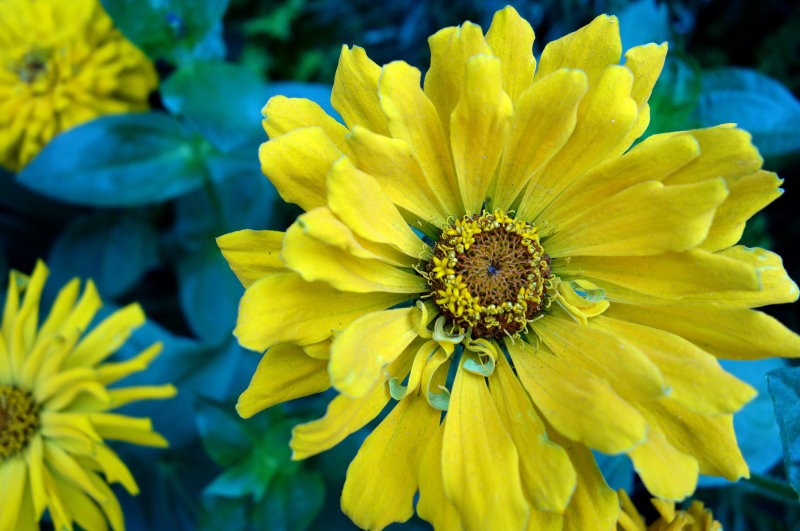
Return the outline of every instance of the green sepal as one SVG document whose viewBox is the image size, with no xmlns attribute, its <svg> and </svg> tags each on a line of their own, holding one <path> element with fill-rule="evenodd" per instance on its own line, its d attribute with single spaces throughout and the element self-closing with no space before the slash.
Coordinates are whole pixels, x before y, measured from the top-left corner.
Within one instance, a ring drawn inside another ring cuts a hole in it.
<svg viewBox="0 0 800 531">
<path fill-rule="evenodd" d="M 407 391 L 407 386 L 402 385 L 397 377 L 393 377 L 388 381 L 390 391 L 390 395 L 393 399 L 398 401 L 403 399 L 406 395 Z"/>
<path fill-rule="evenodd" d="M 572 280 L 568 284 L 576 294 L 588 302 L 597 302 L 605 299 L 605 292 L 603 288 L 589 289 L 585 288 L 579 285 L 578 281 Z"/>
</svg>

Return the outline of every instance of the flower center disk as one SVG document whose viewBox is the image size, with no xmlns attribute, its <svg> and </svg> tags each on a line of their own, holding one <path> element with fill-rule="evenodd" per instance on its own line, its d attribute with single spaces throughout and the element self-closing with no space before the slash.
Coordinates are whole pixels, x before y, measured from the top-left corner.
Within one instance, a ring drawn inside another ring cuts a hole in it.
<svg viewBox="0 0 800 531">
<path fill-rule="evenodd" d="M 545 302 L 547 281 L 552 277 L 549 257 L 542 248 L 535 225 L 511 218 L 503 211 L 484 212 L 480 215 L 469 215 L 444 228 L 440 238 L 434 246 L 432 257 L 423 273 L 429 284 L 434 301 L 452 324 L 461 329 L 471 329 L 472 338 L 518 336 L 541 311 Z"/>
<path fill-rule="evenodd" d="M 40 406 L 35 402 L 31 393 L 19 389 L 15 387 L 0 386 L 0 462 L 25 449 L 39 427 L 39 420 Z"/>
</svg>

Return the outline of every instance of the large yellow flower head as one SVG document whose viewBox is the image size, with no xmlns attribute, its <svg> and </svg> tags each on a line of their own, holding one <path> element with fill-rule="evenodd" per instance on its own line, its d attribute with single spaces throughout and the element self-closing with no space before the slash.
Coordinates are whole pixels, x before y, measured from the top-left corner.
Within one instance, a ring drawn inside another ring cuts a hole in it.
<svg viewBox="0 0 800 531">
<path fill-rule="evenodd" d="M 657 497 L 679 501 L 694 491 L 699 472 L 734 480 L 749 474 L 733 434 L 732 417 L 756 392 L 721 369 L 716 358 L 746 359 L 800 355 L 800 338 L 754 307 L 796 300 L 798 292 L 775 253 L 736 245 L 747 219 L 781 194 L 777 175 L 761 170 L 762 160 L 746 132 L 730 126 L 652 136 L 633 146 L 649 123 L 648 97 L 666 58 L 666 44 L 634 47 L 622 58 L 617 19 L 605 15 L 545 47 L 538 64 L 532 53 L 534 31 L 510 6 L 496 14 L 486 35 L 472 23 L 441 30 L 430 38 L 431 64 L 421 88 L 419 71 L 401 61 L 379 67 L 359 48 L 343 47 L 331 98 L 346 127 L 308 100 L 274 97 L 266 104 L 264 126 L 271 140 L 260 147 L 261 167 L 284 199 L 306 210 L 286 232 L 240 231 L 219 238 L 219 246 L 247 290 L 242 298 L 235 333 L 243 346 L 266 353 L 237 407 L 245 418 L 279 402 L 334 388 L 339 392 L 323 418 L 294 428 L 291 446 L 298 460 L 329 449 L 376 417 L 391 402 L 392 410 L 366 439 L 348 470 L 341 501 L 343 510 L 362 528 L 377 528 L 408 519 L 415 511 L 438 529 L 612 529 L 620 513 L 617 494 L 606 485 L 590 451 L 628 455 L 646 487 Z"/>
<path fill-rule="evenodd" d="M 5 301 L 0 334 L 0 531 L 37 529 L 44 512 L 48 510 L 56 529 L 73 529 L 73 521 L 86 529 L 107 529 L 107 520 L 116 531 L 125 528 L 119 502 L 107 483 L 119 482 L 132 494 L 138 494 L 138 488 L 129 470 L 104 440 L 120 440 L 141 445 L 165 447 L 168 441 L 152 430 L 151 420 L 112 413 L 113 409 L 139 400 L 169 398 L 177 392 L 172 385 L 107 388 L 127 375 L 144 370 L 161 350 L 161 344 L 155 344 L 129 360 L 121 362 L 105 362 L 128 338 L 132 330 L 144 323 L 144 314 L 136 303 L 116 311 L 91 330 L 86 331 L 102 303 L 93 283 L 89 280 L 79 298 L 80 280 L 74 279 L 61 289 L 48 315 L 39 327 L 39 302 L 48 272 L 40 261 L 29 278 L 12 271 Z"/>
<path fill-rule="evenodd" d="M 146 110 L 148 106 L 147 97 L 157 84 L 157 77 L 151 61 L 116 29 L 98 0 L 2 0 L 0 4 L 0 165 L 18 172 L 58 133 L 102 115 Z"/>
</svg>

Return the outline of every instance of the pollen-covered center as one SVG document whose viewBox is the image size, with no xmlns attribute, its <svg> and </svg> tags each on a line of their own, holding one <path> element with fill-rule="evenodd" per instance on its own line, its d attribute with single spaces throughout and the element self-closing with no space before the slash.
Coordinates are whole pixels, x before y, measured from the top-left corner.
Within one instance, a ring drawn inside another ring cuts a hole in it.
<svg viewBox="0 0 800 531">
<path fill-rule="evenodd" d="M 32 394 L 14 387 L 0 386 L 0 461 L 4 460 L 25 449 L 39 427 L 39 419 L 40 407 L 34 400 Z"/>
<path fill-rule="evenodd" d="M 25 53 L 19 62 L 15 66 L 14 70 L 22 81 L 26 83 L 31 84 L 46 74 L 48 58 L 44 52 L 40 50 L 35 50 Z"/>
<path fill-rule="evenodd" d="M 439 240 L 434 246 L 432 259 L 428 262 L 425 273 L 433 299 L 450 322 L 464 329 L 472 328 L 472 338 L 516 336 L 540 313 L 545 302 L 546 284 L 551 277 L 550 259 L 541 246 L 536 228 L 531 224 L 512 218 L 502 211 L 484 212 L 480 215 L 466 216 L 444 229 Z"/>
</svg>

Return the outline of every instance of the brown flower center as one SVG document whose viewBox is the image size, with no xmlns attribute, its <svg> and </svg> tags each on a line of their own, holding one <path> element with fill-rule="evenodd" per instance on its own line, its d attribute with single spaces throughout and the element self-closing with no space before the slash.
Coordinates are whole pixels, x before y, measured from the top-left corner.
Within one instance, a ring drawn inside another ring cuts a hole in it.
<svg viewBox="0 0 800 531">
<path fill-rule="evenodd" d="M 462 329 L 471 329 L 473 338 L 489 337 L 518 336 L 541 311 L 545 304 L 546 286 L 551 278 L 550 259 L 541 246 L 536 229 L 533 225 L 509 217 L 505 212 L 497 211 L 491 214 L 484 211 L 481 215 L 466 216 L 444 229 L 438 242 L 434 245 L 432 257 L 423 273 L 428 281 L 433 299 L 450 322 Z"/>
<path fill-rule="evenodd" d="M 40 425 L 39 420 L 40 406 L 35 402 L 31 393 L 12 386 L 0 386 L 0 462 L 25 449 Z"/>
</svg>

